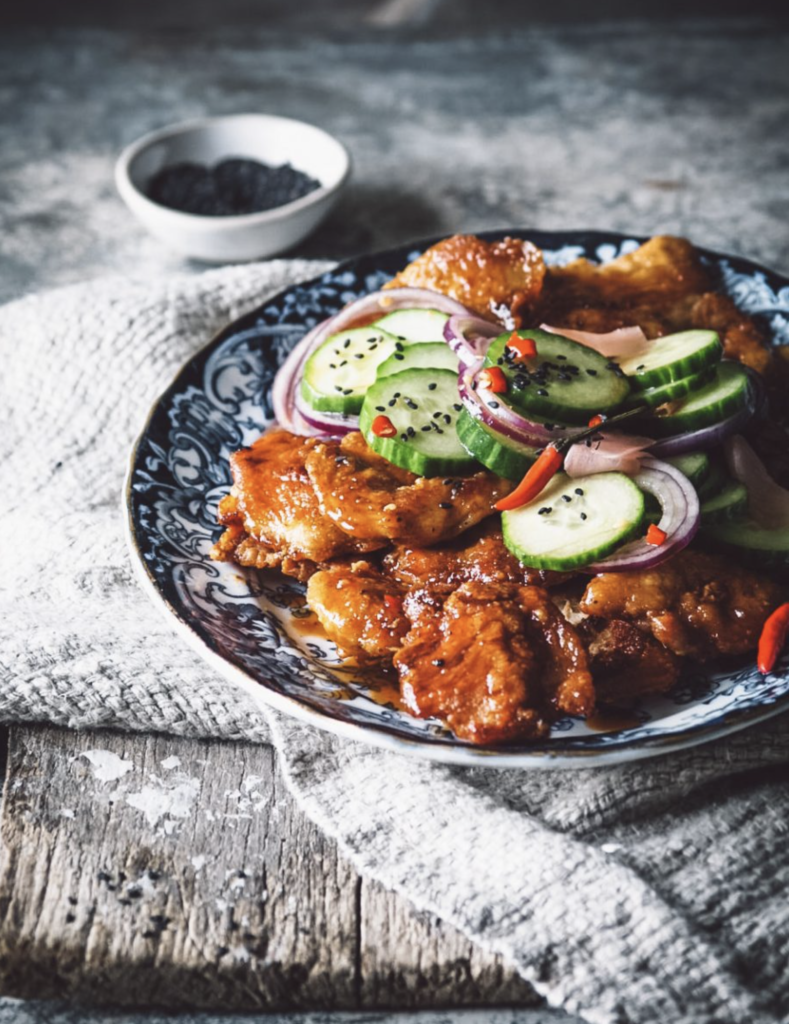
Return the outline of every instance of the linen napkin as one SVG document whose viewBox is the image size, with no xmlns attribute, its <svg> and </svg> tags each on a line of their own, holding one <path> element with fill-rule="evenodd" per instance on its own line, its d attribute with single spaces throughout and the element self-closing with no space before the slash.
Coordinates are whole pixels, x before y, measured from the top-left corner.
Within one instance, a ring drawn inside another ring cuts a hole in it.
<svg viewBox="0 0 789 1024">
<path fill-rule="evenodd" d="M 0 480 L 3 484 L 0 511 L 0 718 L 5 721 L 46 721 L 78 728 L 107 727 L 276 743 L 292 793 L 315 822 L 337 840 L 359 870 L 457 926 L 479 944 L 507 956 L 548 1001 L 595 1024 L 778 1022 L 789 1017 L 789 715 L 692 751 L 614 768 L 539 772 L 466 769 L 434 765 L 337 738 L 258 706 L 200 662 L 138 588 L 124 544 L 119 498 L 129 449 L 150 405 L 182 364 L 224 324 L 288 284 L 323 272 L 326 263 L 275 261 L 156 281 L 107 279 L 20 300 L 0 309 Z"/>
</svg>

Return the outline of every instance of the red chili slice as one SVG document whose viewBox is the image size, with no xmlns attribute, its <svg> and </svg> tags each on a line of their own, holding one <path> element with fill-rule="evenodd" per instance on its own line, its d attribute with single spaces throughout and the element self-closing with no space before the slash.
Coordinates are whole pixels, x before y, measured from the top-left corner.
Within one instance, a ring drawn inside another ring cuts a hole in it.
<svg viewBox="0 0 789 1024">
<path fill-rule="evenodd" d="M 768 617 L 763 626 L 758 645 L 757 658 L 757 665 L 759 672 L 766 675 L 771 672 L 783 648 L 789 624 L 789 602 L 780 606 Z"/>
<path fill-rule="evenodd" d="M 517 334 L 517 332 L 513 332 L 507 343 L 506 348 L 512 351 L 521 359 L 531 358 L 537 355 L 537 351 L 536 342 L 531 338 L 524 338 Z"/>
<path fill-rule="evenodd" d="M 655 546 L 659 546 L 663 544 L 667 538 L 667 533 L 655 524 L 651 524 L 648 529 L 645 537 L 646 543 Z"/>
<path fill-rule="evenodd" d="M 554 445 L 548 445 L 533 464 L 517 487 L 508 495 L 499 501 L 495 506 L 496 510 L 503 511 L 514 510 L 531 501 L 541 493 L 555 474 L 563 466 L 564 456 Z"/>
<path fill-rule="evenodd" d="M 379 415 L 374 418 L 371 428 L 375 436 L 384 438 L 396 436 L 397 429 L 390 419 L 384 415 Z"/>
<path fill-rule="evenodd" d="M 497 367 L 492 367 L 481 370 L 478 376 L 478 381 L 481 386 L 495 394 L 507 393 L 508 387 L 507 380 L 501 368 Z"/>
</svg>

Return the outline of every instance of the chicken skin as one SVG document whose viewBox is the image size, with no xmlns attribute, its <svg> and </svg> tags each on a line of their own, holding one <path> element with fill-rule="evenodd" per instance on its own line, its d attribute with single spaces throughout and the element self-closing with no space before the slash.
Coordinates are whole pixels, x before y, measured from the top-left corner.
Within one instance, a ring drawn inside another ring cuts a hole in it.
<svg viewBox="0 0 789 1024">
<path fill-rule="evenodd" d="M 420 545 L 428 545 L 457 536 L 491 514 L 496 501 L 511 490 L 512 484 L 484 470 L 471 476 L 448 479 L 419 477 L 395 466 L 371 450 L 360 433 L 353 432 L 340 441 L 317 442 L 306 457 L 306 467 L 321 509 L 337 528 L 360 542 L 380 546 L 388 542 L 403 542 L 407 540 Z"/>
<path fill-rule="evenodd" d="M 512 584 L 486 584 L 468 581 L 444 599 L 423 591 L 410 592 L 403 607 L 413 626 L 394 658 L 405 706 L 417 717 L 440 716 L 459 738 L 475 743 L 503 743 L 544 737 L 557 713 L 588 715 L 594 709 L 594 691 L 585 651 L 574 629 L 569 625 L 543 589 Z"/>
<path fill-rule="evenodd" d="M 336 557 L 363 553 L 381 546 L 381 541 L 354 538 L 340 529 L 323 513 L 304 463 L 318 442 L 314 439 L 306 439 L 278 429 L 264 435 L 250 447 L 242 449 L 231 456 L 232 490 L 220 503 L 219 522 L 228 528 L 210 553 L 215 560 L 234 560 L 240 564 L 257 568 L 276 568 L 302 579 L 307 578 L 317 565 Z"/>
<path fill-rule="evenodd" d="M 432 246 L 397 275 L 386 287 L 415 287 L 428 289 L 452 297 L 484 318 L 496 320 L 509 327 L 521 326 L 523 311 L 539 298 L 545 271 L 542 251 L 530 242 L 511 238 L 489 243 L 473 235 L 455 235 Z"/>
<path fill-rule="evenodd" d="M 361 664 L 378 661 L 391 661 L 411 625 L 402 610 L 403 592 L 393 580 L 381 573 L 370 562 L 357 562 L 352 564 L 332 566 L 313 575 L 309 581 L 307 589 L 307 603 L 322 624 L 328 637 L 335 642 L 341 655 L 354 658 Z"/>
<path fill-rule="evenodd" d="M 724 558 L 686 549 L 652 570 L 598 574 L 588 585 L 580 604 L 581 612 L 607 619 L 626 619 L 652 634 L 655 639 L 675 654 L 704 662 L 719 656 L 743 654 L 755 648 L 764 621 L 781 599 L 781 589 L 769 579 L 743 569 Z"/>
<path fill-rule="evenodd" d="M 384 570 L 407 589 L 429 588 L 433 593 L 450 593 L 465 582 L 476 581 L 483 583 L 518 582 L 529 585 L 552 586 L 566 581 L 572 575 L 530 568 L 524 565 L 505 547 L 499 523 L 495 518 L 491 518 L 454 540 L 439 547 L 425 548 L 405 544 L 397 547 L 382 559 Z"/>
</svg>

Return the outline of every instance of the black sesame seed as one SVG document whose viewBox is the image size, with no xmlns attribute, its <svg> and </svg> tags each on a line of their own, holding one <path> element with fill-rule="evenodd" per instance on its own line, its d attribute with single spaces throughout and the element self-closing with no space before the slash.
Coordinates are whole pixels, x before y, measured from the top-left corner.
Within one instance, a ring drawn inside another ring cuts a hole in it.
<svg viewBox="0 0 789 1024">
<path fill-rule="evenodd" d="M 350 388 L 343 390 L 343 394 L 346 395 L 346 396 L 351 394 L 353 389 Z"/>
<path fill-rule="evenodd" d="M 439 506 L 438 507 L 445 510 L 450 509 L 454 506 L 449 502 L 439 502 Z"/>
<path fill-rule="evenodd" d="M 574 493 L 577 495 L 581 496 L 585 495 L 583 489 L 579 487 L 575 489 Z"/>
<path fill-rule="evenodd" d="M 400 341 L 406 341 L 406 337 L 404 336 L 397 336 Z"/>
<path fill-rule="evenodd" d="M 403 354 L 399 353 L 395 352 L 397 353 L 394 353 L 394 359 L 399 360 L 404 360 L 405 356 Z"/>
<path fill-rule="evenodd" d="M 342 360 L 339 365 L 341 367 L 346 366 L 347 364 L 347 360 Z"/>
<path fill-rule="evenodd" d="M 402 441 L 407 441 L 408 439 L 408 434 L 404 432 L 400 435 Z"/>
<path fill-rule="evenodd" d="M 456 411 L 462 411 L 463 406 L 459 403 L 454 403 L 452 408 Z"/>
<path fill-rule="evenodd" d="M 367 343 L 368 345 L 372 344 L 377 343 L 377 336 L 372 336 L 367 339 Z"/>
<path fill-rule="evenodd" d="M 551 423 L 544 423 L 544 426 L 546 430 L 552 431 L 555 429 L 555 425 Z"/>
<path fill-rule="evenodd" d="M 453 482 L 451 478 L 447 478 L 442 481 L 443 486 L 448 486 L 452 484 Z"/>
<path fill-rule="evenodd" d="M 350 345 L 351 344 L 351 340 L 350 339 L 346 339 L 343 344 L 343 348 L 347 349 Z"/>
<path fill-rule="evenodd" d="M 544 396 L 548 396 L 548 391 L 543 388 L 541 388 L 536 391 L 537 395 Z"/>
<path fill-rule="evenodd" d="M 638 371 L 642 370 L 645 368 L 645 364 L 642 364 L 636 367 L 637 372 Z"/>
<path fill-rule="evenodd" d="M 393 396 L 396 400 L 397 399 L 401 397 L 401 393 L 399 392 L 395 392 Z"/>
<path fill-rule="evenodd" d="M 396 399 L 393 398 L 387 403 L 388 407 L 393 407 L 396 403 Z"/>
<path fill-rule="evenodd" d="M 500 407 L 500 403 L 496 401 L 490 401 L 488 404 L 489 408 L 493 409 L 497 409 Z"/>
<path fill-rule="evenodd" d="M 560 360 L 566 361 L 568 357 L 566 355 L 560 354 L 555 357 Z"/>
<path fill-rule="evenodd" d="M 451 416 L 445 413 L 443 416 L 444 421 L 448 426 L 451 422 Z"/>
<path fill-rule="evenodd" d="M 581 513 L 580 514 L 580 518 L 583 522 L 584 521 L 587 519 L 587 514 L 583 512 Z"/>
<path fill-rule="evenodd" d="M 437 411 L 433 413 L 433 419 L 438 418 L 442 415 L 440 411 Z"/>
<path fill-rule="evenodd" d="M 414 410 L 418 409 L 418 404 L 409 398 L 405 399 L 406 404 L 410 409 Z"/>
<path fill-rule="evenodd" d="M 445 660 L 441 658 L 436 658 L 432 660 L 432 665 L 436 667 L 443 667 L 445 663 Z"/>
<path fill-rule="evenodd" d="M 336 364 L 331 363 L 333 364 L 329 364 L 330 368 L 335 369 L 337 368 Z"/>
<path fill-rule="evenodd" d="M 552 508 L 546 506 L 539 509 L 538 512 L 539 515 L 546 515 L 551 513 L 552 512 Z"/>
<path fill-rule="evenodd" d="M 423 432 L 427 431 L 428 433 L 431 429 L 433 425 L 429 423 L 424 426 L 420 427 Z"/>
<path fill-rule="evenodd" d="M 402 352 L 404 347 L 400 342 L 396 342 L 395 344 L 395 348 L 396 352 Z"/>
<path fill-rule="evenodd" d="M 409 437 L 411 437 L 415 436 L 415 430 L 412 425 L 407 428 L 407 433 Z"/>
<path fill-rule="evenodd" d="M 572 501 L 572 497 L 569 495 L 565 494 L 561 496 L 563 501 L 568 503 Z"/>
<path fill-rule="evenodd" d="M 335 388 L 336 391 L 341 392 L 343 391 L 342 387 L 336 385 Z"/>
<path fill-rule="evenodd" d="M 383 406 L 377 406 L 375 407 L 376 411 L 383 412 L 385 411 L 385 407 Z"/>
<path fill-rule="evenodd" d="M 597 374 L 597 370 L 587 368 L 586 373 L 591 376 L 596 376 Z"/>
<path fill-rule="evenodd" d="M 434 383 L 430 383 L 429 385 L 428 383 L 428 390 L 432 391 L 436 389 L 438 384 Z"/>
<path fill-rule="evenodd" d="M 353 358 L 360 360 L 365 358 L 365 355 L 362 353 L 356 353 Z"/>
</svg>

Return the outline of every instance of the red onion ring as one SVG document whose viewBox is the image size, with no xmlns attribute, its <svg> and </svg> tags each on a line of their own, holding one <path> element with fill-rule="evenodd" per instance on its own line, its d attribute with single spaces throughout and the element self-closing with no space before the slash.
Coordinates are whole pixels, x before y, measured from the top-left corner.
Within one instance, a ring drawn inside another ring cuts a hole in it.
<svg viewBox="0 0 789 1024">
<path fill-rule="evenodd" d="M 451 316 L 444 327 L 444 338 L 451 349 L 458 357 L 462 368 L 470 367 L 478 364 L 484 357 L 492 339 L 499 336 L 503 330 L 500 326 L 471 314 L 456 314 Z"/>
<path fill-rule="evenodd" d="M 296 399 L 299 389 L 303 367 L 310 354 L 324 342 L 326 338 L 369 318 L 375 319 L 389 312 L 405 308 L 435 309 L 450 315 L 472 316 L 468 309 L 452 298 L 426 289 L 405 287 L 381 290 L 362 297 L 352 302 L 336 314 L 320 323 L 307 333 L 294 348 L 277 373 L 272 388 L 272 401 L 275 418 L 281 427 L 298 434 L 310 434 L 314 432 L 296 406 Z"/>
<path fill-rule="evenodd" d="M 466 367 L 459 375 L 458 386 L 460 398 L 464 406 L 473 418 L 482 422 L 504 436 L 530 447 L 540 448 L 553 441 L 573 436 L 579 431 L 563 427 L 548 430 L 545 424 L 531 421 L 525 418 L 507 403 L 501 400 L 501 396 L 481 387 L 478 383 L 476 389 L 472 386 L 475 382 L 475 367 Z M 497 401 L 498 408 L 490 409 L 489 401 Z"/>
<path fill-rule="evenodd" d="M 660 545 L 651 545 L 640 539 L 627 543 L 612 555 L 586 567 L 583 571 L 594 573 L 645 570 L 657 566 L 687 546 L 695 535 L 698 528 L 700 515 L 699 500 L 695 488 L 681 472 L 671 465 L 651 457 L 643 458 L 641 471 L 631 477 L 638 486 L 658 499 L 663 513 L 657 526 L 666 533 L 666 540 Z"/>
<path fill-rule="evenodd" d="M 309 433 L 315 433 L 335 437 L 340 437 L 359 429 L 359 417 L 355 415 L 346 415 L 341 413 L 313 410 L 304 400 L 299 389 L 297 389 L 294 403 L 296 413 L 310 429 Z"/>
</svg>

